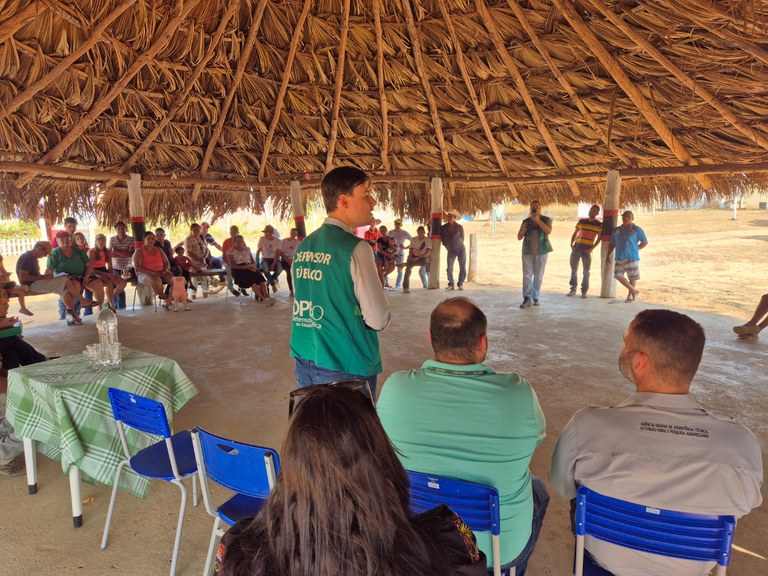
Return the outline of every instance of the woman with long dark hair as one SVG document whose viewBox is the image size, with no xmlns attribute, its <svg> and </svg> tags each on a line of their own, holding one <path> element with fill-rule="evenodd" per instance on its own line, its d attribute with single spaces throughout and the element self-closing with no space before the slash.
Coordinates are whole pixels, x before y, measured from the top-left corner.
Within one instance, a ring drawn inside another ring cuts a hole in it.
<svg viewBox="0 0 768 576">
<path fill-rule="evenodd" d="M 294 414 L 281 452 L 281 471 L 271 496 L 257 517 L 236 524 L 223 536 L 217 560 L 217 576 L 375 576 L 454 575 L 485 576 L 487 560 L 477 547 L 472 531 L 449 509 L 443 506 L 414 517 L 409 512 L 408 479 L 368 397 L 359 391 L 333 386 L 303 388 L 303 397 Z"/>
</svg>

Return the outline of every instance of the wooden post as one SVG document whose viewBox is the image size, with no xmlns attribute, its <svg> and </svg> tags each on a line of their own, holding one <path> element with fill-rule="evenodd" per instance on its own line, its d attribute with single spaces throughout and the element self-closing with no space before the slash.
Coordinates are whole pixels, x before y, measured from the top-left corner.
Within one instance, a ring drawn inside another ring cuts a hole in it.
<svg viewBox="0 0 768 576">
<path fill-rule="evenodd" d="M 303 240 L 306 236 L 306 228 L 304 211 L 301 196 L 301 185 L 300 181 L 291 181 L 290 185 L 291 201 L 293 209 L 295 227 L 298 232 L 298 238 Z"/>
<path fill-rule="evenodd" d="M 621 176 L 619 171 L 610 170 L 607 177 L 605 198 L 603 208 L 603 218 L 601 250 L 601 288 L 600 297 L 605 298 L 614 298 L 616 294 L 616 281 L 613 276 L 615 251 L 607 265 L 605 261 L 613 230 L 618 224 L 618 218 L 620 195 Z"/>
<path fill-rule="evenodd" d="M 474 282 L 476 277 L 477 265 L 477 259 L 478 251 L 476 234 L 470 234 L 469 239 L 469 257 L 467 281 L 470 282 Z"/>
<path fill-rule="evenodd" d="M 441 258 L 441 230 L 443 211 L 443 191 L 442 180 L 439 178 L 432 178 L 430 183 L 431 203 L 431 218 L 430 233 L 432 249 L 430 258 L 429 281 L 429 289 L 439 289 L 439 285 Z"/>
<path fill-rule="evenodd" d="M 138 250 L 143 244 L 146 229 L 145 225 L 143 201 L 141 193 L 141 175 L 137 173 L 131 173 L 127 183 L 129 204 L 129 208 L 131 223 L 131 230 L 134 240 L 134 249 Z M 154 294 L 151 287 L 137 284 L 136 289 L 140 302 L 145 305 L 151 304 Z"/>
</svg>

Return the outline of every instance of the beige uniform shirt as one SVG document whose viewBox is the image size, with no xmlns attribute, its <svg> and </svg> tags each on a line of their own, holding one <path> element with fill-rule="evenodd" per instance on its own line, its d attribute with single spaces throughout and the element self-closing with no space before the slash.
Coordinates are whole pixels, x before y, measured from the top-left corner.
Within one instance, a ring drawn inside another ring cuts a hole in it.
<svg viewBox="0 0 768 576">
<path fill-rule="evenodd" d="M 580 484 L 602 494 L 644 505 L 692 513 L 742 516 L 761 504 L 762 463 L 760 446 L 754 435 L 741 424 L 715 418 L 700 407 L 690 395 L 637 393 L 614 408 L 588 407 L 576 413 L 562 432 L 554 451 L 549 478 L 552 487 L 565 499 L 573 499 Z M 613 573 L 625 576 L 664 574 L 679 576 L 702 576 L 714 565 L 640 553 L 587 537 L 586 547 L 601 566 Z"/>
</svg>

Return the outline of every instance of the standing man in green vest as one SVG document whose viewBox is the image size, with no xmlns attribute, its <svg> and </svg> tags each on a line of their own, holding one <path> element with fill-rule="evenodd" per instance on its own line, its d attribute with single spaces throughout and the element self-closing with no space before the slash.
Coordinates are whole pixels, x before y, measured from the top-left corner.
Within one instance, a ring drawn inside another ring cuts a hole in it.
<svg viewBox="0 0 768 576">
<path fill-rule="evenodd" d="M 383 370 L 377 332 L 386 328 L 390 320 L 389 303 L 381 287 L 370 245 L 354 235 L 355 229 L 371 222 L 376 201 L 369 190 L 370 180 L 365 172 L 354 167 L 337 167 L 325 175 L 321 183 L 321 191 L 328 216 L 321 227 L 303 240 L 294 256 L 292 269 L 295 294 L 292 319 L 291 354 L 295 360 L 295 376 L 300 387 L 351 379 L 367 380 L 374 396 L 378 374 Z"/>
</svg>

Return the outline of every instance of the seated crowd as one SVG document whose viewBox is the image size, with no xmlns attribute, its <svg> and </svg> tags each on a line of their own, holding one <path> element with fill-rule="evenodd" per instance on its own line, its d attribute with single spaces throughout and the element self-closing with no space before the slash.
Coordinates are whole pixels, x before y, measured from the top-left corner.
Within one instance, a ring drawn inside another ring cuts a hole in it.
<svg viewBox="0 0 768 576">
<path fill-rule="evenodd" d="M 5 270 L 0 254 L 0 285 L 9 295 L 18 299 L 20 314 L 32 316 L 33 312 L 26 306 L 26 296 L 48 293 L 59 294 L 59 319 L 66 319 L 69 325 L 82 325 L 81 311 L 88 316 L 92 309 L 105 303 L 114 311 L 127 308 L 125 292 L 128 283 L 144 285 L 160 299 L 164 308 L 190 310 L 189 301 L 196 298 L 201 286 L 204 298 L 208 297 L 210 271 L 221 271 L 233 296 L 248 295 L 248 290 L 253 290 L 254 297 L 270 305 L 275 304 L 268 288 L 277 293 L 279 288 L 278 277 L 285 270 L 291 297 L 293 289 L 290 271 L 293 255 L 300 242 L 297 230 L 292 228 L 289 239 L 279 240 L 272 225 L 265 227 L 255 258 L 235 225 L 230 228 L 231 236 L 220 246 L 210 233 L 208 223 L 192 224 L 186 239 L 173 247 L 163 228 L 145 232 L 143 242 L 138 246 L 122 221 L 115 223 L 116 234 L 108 240 L 105 234 L 96 234 L 94 247 L 90 249 L 85 235 L 77 230 L 77 220 L 68 216 L 64 222 L 64 230 L 54 231 L 51 242 L 41 241 L 19 257 L 16 266 L 18 285 L 10 279 L 11 273 Z M 222 258 L 212 256 L 209 245 L 222 249 Z M 39 260 L 46 257 L 45 271 L 41 272 Z"/>
</svg>

